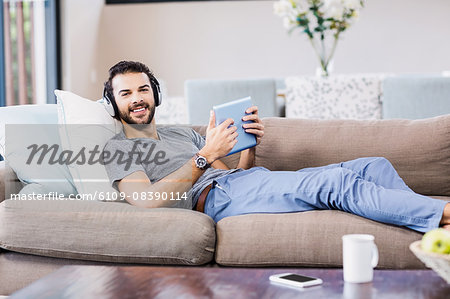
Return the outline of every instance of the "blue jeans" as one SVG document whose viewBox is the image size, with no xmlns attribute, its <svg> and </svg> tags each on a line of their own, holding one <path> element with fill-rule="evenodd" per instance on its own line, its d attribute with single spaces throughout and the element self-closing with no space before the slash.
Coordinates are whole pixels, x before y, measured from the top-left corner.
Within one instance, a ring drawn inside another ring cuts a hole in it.
<svg viewBox="0 0 450 299">
<path fill-rule="evenodd" d="M 387 159 L 379 157 L 370 157 L 319 167 L 307 168 L 296 171 L 270 171 L 262 167 L 255 167 L 245 171 L 237 172 L 215 180 L 205 203 L 205 213 L 211 217 L 217 222 L 226 217 L 245 214 L 260 213 L 282 213 L 306 211 L 320 209 L 339 210 L 351 213 L 380 222 L 404 226 L 417 231 L 425 232 L 438 227 L 441 219 L 446 202 L 414 193 L 404 182 Z"/>
</svg>

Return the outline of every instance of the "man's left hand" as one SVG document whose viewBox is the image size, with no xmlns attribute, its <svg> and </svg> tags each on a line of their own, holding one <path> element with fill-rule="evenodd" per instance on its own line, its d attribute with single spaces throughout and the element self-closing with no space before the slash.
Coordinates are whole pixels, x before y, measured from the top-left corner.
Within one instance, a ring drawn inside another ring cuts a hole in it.
<svg viewBox="0 0 450 299">
<path fill-rule="evenodd" d="M 253 122 L 246 124 L 243 125 L 245 132 L 253 134 L 257 137 L 256 138 L 257 145 L 260 144 L 262 138 L 264 134 L 264 125 L 263 125 L 261 120 L 258 115 L 258 108 L 257 106 L 253 106 L 244 111 L 247 113 L 252 113 L 248 115 L 247 115 L 242 118 L 243 121 L 253 121 Z"/>
</svg>

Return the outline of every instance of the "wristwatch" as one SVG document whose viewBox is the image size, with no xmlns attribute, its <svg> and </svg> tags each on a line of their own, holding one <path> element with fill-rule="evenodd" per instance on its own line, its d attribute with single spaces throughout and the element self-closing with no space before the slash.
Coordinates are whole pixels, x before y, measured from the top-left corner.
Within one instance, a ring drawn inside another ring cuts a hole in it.
<svg viewBox="0 0 450 299">
<path fill-rule="evenodd" d="M 208 163 L 206 158 L 202 156 L 197 153 L 196 153 L 194 158 L 195 164 L 196 167 L 202 170 L 205 170 L 211 166 L 212 165 Z"/>
</svg>

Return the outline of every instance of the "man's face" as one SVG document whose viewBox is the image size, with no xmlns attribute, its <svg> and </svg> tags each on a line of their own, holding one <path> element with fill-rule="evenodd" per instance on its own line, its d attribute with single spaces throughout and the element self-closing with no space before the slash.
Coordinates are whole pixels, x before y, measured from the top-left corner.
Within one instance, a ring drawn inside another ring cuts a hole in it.
<svg viewBox="0 0 450 299">
<path fill-rule="evenodd" d="M 127 73 L 116 75 L 112 80 L 112 84 L 115 100 L 118 107 L 120 119 L 129 124 L 149 124 L 152 122 L 155 112 L 155 105 L 152 88 L 148 76 L 144 73 Z"/>
</svg>

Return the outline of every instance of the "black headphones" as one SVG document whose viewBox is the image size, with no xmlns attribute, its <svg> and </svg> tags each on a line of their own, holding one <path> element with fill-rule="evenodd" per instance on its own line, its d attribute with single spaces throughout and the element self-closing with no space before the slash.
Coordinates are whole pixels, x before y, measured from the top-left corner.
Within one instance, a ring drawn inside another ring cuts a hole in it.
<svg viewBox="0 0 450 299">
<path fill-rule="evenodd" d="M 114 117 L 119 115 L 119 113 L 118 108 L 113 96 L 108 95 L 108 92 L 105 84 L 103 92 L 103 98 L 101 101 L 109 114 Z M 153 91 L 153 94 L 155 103 L 155 107 L 159 106 L 161 104 L 162 100 L 162 96 L 159 82 L 156 78 L 152 77 L 153 78 L 150 78 L 151 87 Z"/>
</svg>

